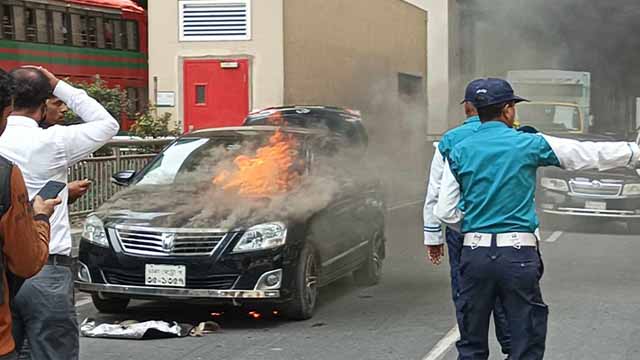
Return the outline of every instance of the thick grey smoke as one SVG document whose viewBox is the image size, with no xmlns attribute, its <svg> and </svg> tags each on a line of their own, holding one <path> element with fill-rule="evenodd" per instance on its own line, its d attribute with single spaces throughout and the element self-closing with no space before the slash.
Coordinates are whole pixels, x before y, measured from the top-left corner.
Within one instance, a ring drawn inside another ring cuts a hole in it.
<svg viewBox="0 0 640 360">
<path fill-rule="evenodd" d="M 226 229 L 249 226 L 266 221 L 304 221 L 315 213 L 327 207 L 340 191 L 344 191 L 344 181 L 346 173 L 351 172 L 353 177 L 352 161 L 346 156 L 314 159 L 312 172 L 307 172 L 302 169 L 298 169 L 302 174 L 293 188 L 286 192 L 266 195 L 262 197 L 249 197 L 238 194 L 234 189 L 228 190 L 213 184 L 212 179 L 224 171 L 234 171 L 233 161 L 238 155 L 254 156 L 257 145 L 249 141 L 234 149 L 223 146 L 213 148 L 202 155 L 206 160 L 199 163 L 196 167 L 178 175 L 174 182 L 172 177 L 163 185 L 161 179 L 156 179 L 161 185 L 145 185 L 141 183 L 119 193 L 100 209 L 101 212 L 115 214 L 121 210 L 148 213 L 159 213 L 166 214 L 155 219 L 154 226 L 197 228 L 205 227 Z"/>
<path fill-rule="evenodd" d="M 632 132 L 635 109 L 635 98 L 640 96 L 640 73 L 637 57 L 637 50 L 640 40 L 636 35 L 640 29 L 640 3 L 634 0 L 601 1 L 597 0 L 475 0 L 462 3 L 459 35 L 462 52 L 461 70 L 464 75 L 459 87 L 463 86 L 464 82 L 478 76 L 504 76 L 508 70 L 529 69 L 554 69 L 592 72 L 592 111 L 596 131 Z"/>
</svg>

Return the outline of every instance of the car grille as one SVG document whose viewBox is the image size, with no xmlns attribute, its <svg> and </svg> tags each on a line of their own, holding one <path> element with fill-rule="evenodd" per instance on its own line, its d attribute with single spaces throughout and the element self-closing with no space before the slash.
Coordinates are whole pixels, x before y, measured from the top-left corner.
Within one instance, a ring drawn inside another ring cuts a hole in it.
<svg viewBox="0 0 640 360">
<path fill-rule="evenodd" d="M 121 246 L 126 253 L 141 255 L 162 256 L 209 256 L 229 233 L 223 231 L 215 230 L 208 231 L 183 229 L 170 229 L 138 227 L 116 226 L 115 232 Z"/>
<path fill-rule="evenodd" d="M 197 289 L 206 289 L 227 290 L 232 288 L 238 277 L 238 275 L 211 275 L 211 276 L 195 278 L 187 276 L 186 281 L 186 288 Z M 110 270 L 104 270 L 103 272 L 107 283 L 115 285 L 141 286 L 145 286 L 145 277 L 143 272 L 126 272 L 128 273 Z"/>
<path fill-rule="evenodd" d="M 579 195 L 599 197 L 612 197 L 619 196 L 622 190 L 622 183 L 612 183 L 601 181 L 588 181 L 570 180 L 569 183 L 572 193 Z"/>
</svg>

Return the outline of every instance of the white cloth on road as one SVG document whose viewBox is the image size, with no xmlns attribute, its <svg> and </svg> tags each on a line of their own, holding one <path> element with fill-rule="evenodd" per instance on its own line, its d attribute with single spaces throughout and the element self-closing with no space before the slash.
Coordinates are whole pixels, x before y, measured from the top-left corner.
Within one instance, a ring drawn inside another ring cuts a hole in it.
<svg viewBox="0 0 640 360">
<path fill-rule="evenodd" d="M 183 337 L 188 335 L 188 331 L 183 330 L 180 325 L 176 322 L 169 323 L 164 321 L 148 321 L 139 323 L 107 324 L 96 325 L 95 321 L 87 319 L 80 325 L 80 332 L 82 336 L 87 337 L 109 338 L 128 339 L 158 338 L 167 337 Z"/>
<path fill-rule="evenodd" d="M 7 128 L 0 138 L 0 154 L 16 164 L 22 171 L 30 198 L 33 198 L 48 181 L 54 180 L 66 183 L 68 168 L 88 156 L 101 147 L 119 131 L 119 123 L 103 106 L 87 95 L 85 91 L 75 88 L 61 80 L 54 90 L 53 94 L 67 104 L 70 110 L 84 120 L 83 124 L 68 126 L 54 126 L 47 129 L 40 128 L 36 120 L 22 116 L 9 116 L 7 124 Z M 63 203 L 57 207 L 50 221 L 51 225 L 50 254 L 70 255 L 72 246 L 68 212 L 68 190 L 66 187 L 60 194 Z"/>
</svg>

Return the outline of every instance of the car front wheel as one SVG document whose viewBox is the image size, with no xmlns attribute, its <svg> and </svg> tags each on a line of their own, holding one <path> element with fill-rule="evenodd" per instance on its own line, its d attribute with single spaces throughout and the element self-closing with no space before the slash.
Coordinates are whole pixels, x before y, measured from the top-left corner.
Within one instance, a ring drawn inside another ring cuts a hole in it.
<svg viewBox="0 0 640 360">
<path fill-rule="evenodd" d="M 97 310 L 102 313 L 109 314 L 117 314 L 124 313 L 131 299 L 125 298 L 110 298 L 108 297 L 102 298 L 97 294 L 91 294 L 92 301 Z"/>
<path fill-rule="evenodd" d="M 364 286 L 372 286 L 378 284 L 382 276 L 382 268 L 385 251 L 384 248 L 385 244 L 384 237 L 381 233 L 376 233 L 368 245 L 367 252 L 367 257 L 361 267 L 353 272 L 354 281 L 357 285 Z"/>
<path fill-rule="evenodd" d="M 318 295 L 318 287 L 317 287 L 319 271 L 319 267 L 315 253 L 310 245 L 306 244 L 300 253 L 296 270 L 292 300 L 285 304 L 282 310 L 284 315 L 288 318 L 294 320 L 306 320 L 312 318 L 316 306 Z"/>
</svg>

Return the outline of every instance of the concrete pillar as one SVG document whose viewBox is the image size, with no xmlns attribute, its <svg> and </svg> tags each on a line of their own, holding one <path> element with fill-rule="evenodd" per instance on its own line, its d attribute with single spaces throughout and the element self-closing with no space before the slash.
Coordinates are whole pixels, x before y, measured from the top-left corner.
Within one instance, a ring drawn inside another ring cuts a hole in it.
<svg viewBox="0 0 640 360">
<path fill-rule="evenodd" d="M 454 42 L 455 34 L 453 30 L 456 24 L 455 20 L 457 15 L 457 5 L 455 0 L 406 0 L 428 11 L 428 39 L 427 52 L 428 56 L 427 85 L 428 111 L 427 134 L 428 139 L 436 139 L 444 132 L 450 128 L 452 122 L 450 118 L 455 115 L 451 115 L 453 109 L 455 114 L 456 108 L 452 106 L 455 102 L 451 100 L 451 78 L 457 67 L 451 65 L 458 52 Z"/>
</svg>

